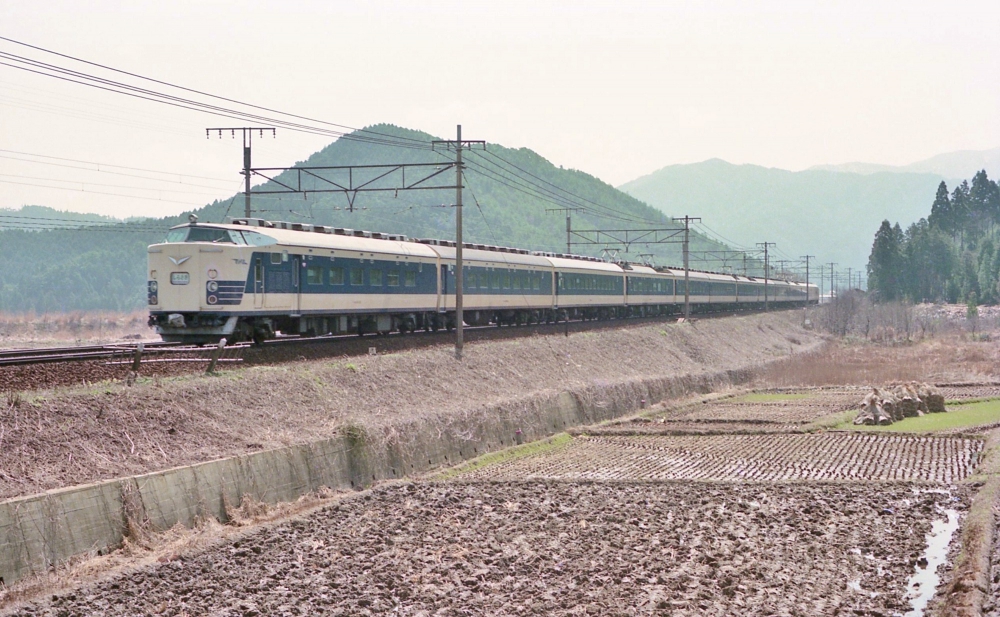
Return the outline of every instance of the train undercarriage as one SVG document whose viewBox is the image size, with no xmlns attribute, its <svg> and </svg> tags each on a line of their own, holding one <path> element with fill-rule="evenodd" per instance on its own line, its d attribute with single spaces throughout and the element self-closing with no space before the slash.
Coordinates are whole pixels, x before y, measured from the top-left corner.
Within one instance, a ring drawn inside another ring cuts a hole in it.
<svg viewBox="0 0 1000 617">
<path fill-rule="evenodd" d="M 455 326 L 455 312 L 440 312 L 381 313 L 377 314 L 228 316 L 224 314 L 196 313 L 152 314 L 148 325 L 154 326 L 164 341 L 198 345 L 215 344 L 224 337 L 230 343 L 252 341 L 258 344 L 280 335 L 296 335 L 308 337 L 324 335 L 384 335 L 394 332 L 405 333 L 423 331 L 453 330 Z M 566 322 L 673 316 L 683 314 L 683 304 L 665 304 L 606 307 L 573 307 L 549 309 L 464 310 L 464 324 L 473 327 L 489 326 L 510 327 Z M 763 303 L 741 303 L 737 304 L 691 304 L 691 313 L 759 310 L 764 308 Z M 786 306 L 791 303 L 782 303 L 778 306 Z"/>
</svg>

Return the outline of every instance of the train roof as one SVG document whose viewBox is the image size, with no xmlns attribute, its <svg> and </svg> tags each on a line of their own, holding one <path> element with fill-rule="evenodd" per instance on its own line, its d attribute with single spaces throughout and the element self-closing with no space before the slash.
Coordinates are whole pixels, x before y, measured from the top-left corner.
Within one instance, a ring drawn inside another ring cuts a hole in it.
<svg viewBox="0 0 1000 617">
<path fill-rule="evenodd" d="M 556 257 L 546 256 L 545 258 L 555 267 L 562 270 L 573 269 L 595 271 L 609 273 L 624 274 L 623 270 L 619 265 L 598 260 L 580 260 L 563 257 Z"/>
<path fill-rule="evenodd" d="M 195 221 L 175 226 L 170 229 L 198 226 L 245 231 L 249 229 L 274 238 L 278 243 L 327 249 L 390 254 L 401 254 L 421 257 L 455 259 L 455 241 L 432 239 L 412 239 L 404 235 L 340 228 L 303 223 L 275 222 L 259 219 L 236 218 L 230 223 L 199 223 Z M 526 266 L 547 267 L 614 273 L 646 274 L 684 277 L 684 270 L 679 268 L 655 268 L 640 264 L 629 264 L 625 267 L 595 257 L 536 251 L 474 243 L 463 243 L 463 258 L 472 261 Z M 764 278 L 690 270 L 692 274 L 703 280 L 763 283 Z M 806 285 L 799 282 L 768 279 L 768 284 Z"/>
<path fill-rule="evenodd" d="M 551 264 L 546 258 L 529 254 L 493 251 L 474 248 L 468 245 L 463 245 L 463 260 L 482 262 L 490 262 L 498 264 L 523 265 L 542 267 L 547 267 Z M 455 259 L 457 250 L 452 242 L 451 246 L 439 245 L 433 245 L 430 247 L 444 259 Z"/>
<path fill-rule="evenodd" d="M 409 241 L 407 237 L 402 235 L 365 232 L 361 235 L 355 235 L 352 230 L 338 230 L 343 233 L 334 233 L 332 228 L 294 223 L 275 223 L 271 226 L 243 224 L 239 219 L 230 224 L 202 223 L 192 223 L 176 226 L 172 229 L 187 227 L 209 227 L 245 231 L 250 230 L 269 236 L 281 244 L 333 250 L 344 250 L 388 254 L 396 254 L 432 258 L 438 256 L 429 246 Z"/>
</svg>

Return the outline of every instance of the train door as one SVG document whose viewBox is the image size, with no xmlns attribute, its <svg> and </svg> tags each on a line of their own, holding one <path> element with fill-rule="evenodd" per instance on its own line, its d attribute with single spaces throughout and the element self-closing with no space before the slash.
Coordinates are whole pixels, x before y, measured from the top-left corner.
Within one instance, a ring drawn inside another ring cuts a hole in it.
<svg viewBox="0 0 1000 617">
<path fill-rule="evenodd" d="M 253 272 L 253 282 L 254 304 L 254 309 L 261 309 L 264 305 L 264 274 L 262 258 L 258 256 L 254 259 Z"/>
<path fill-rule="evenodd" d="M 306 265 L 302 256 L 296 256 L 293 258 L 292 289 L 292 313 L 297 315 L 301 314 L 302 304 L 302 296 L 303 278 L 304 274 L 303 270 Z"/>
<path fill-rule="evenodd" d="M 441 300 L 439 304 L 440 308 L 447 310 L 450 304 L 453 305 L 454 301 L 449 304 L 448 297 L 449 290 L 448 279 L 448 270 L 449 266 L 443 263 L 440 267 L 440 294 Z"/>
</svg>

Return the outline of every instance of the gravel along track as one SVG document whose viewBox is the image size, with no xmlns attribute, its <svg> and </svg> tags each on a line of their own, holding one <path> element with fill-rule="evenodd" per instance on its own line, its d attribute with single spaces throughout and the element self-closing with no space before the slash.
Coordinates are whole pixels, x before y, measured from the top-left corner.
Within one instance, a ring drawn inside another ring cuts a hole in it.
<svg viewBox="0 0 1000 617">
<path fill-rule="evenodd" d="M 906 584 L 939 507 L 964 508 L 964 502 L 942 491 L 923 491 L 906 484 L 834 484 L 594 483 L 524 482 L 488 483 L 388 485 L 298 520 L 264 529 L 210 549 L 20 608 L 18 615 L 210 615 L 221 617 L 272 615 L 680 615 L 891 615 L 907 611 Z"/>
<path fill-rule="evenodd" d="M 860 480 L 928 482 L 950 484 L 962 480 L 972 469 L 983 444 L 980 439 L 845 433 L 821 433 L 817 434 L 709 435 L 705 436 L 581 436 L 554 450 L 477 469 L 462 477 L 495 480 L 549 479 L 572 480 L 698 480 L 764 482 L 795 480 Z"/>
</svg>

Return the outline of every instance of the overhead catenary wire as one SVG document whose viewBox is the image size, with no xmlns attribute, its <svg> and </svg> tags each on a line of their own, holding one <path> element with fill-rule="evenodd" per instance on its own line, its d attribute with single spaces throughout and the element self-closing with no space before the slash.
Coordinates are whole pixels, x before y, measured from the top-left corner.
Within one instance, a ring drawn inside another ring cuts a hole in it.
<svg viewBox="0 0 1000 617">
<path fill-rule="evenodd" d="M 291 113 L 194 89 L 94 62 L 6 37 L 0 37 L 2 41 L 162 86 L 279 116 L 275 117 L 202 101 L 112 79 L 8 52 L 0 51 L 1 65 L 118 94 L 223 117 L 264 123 L 296 131 L 388 146 L 430 151 L 431 145 L 427 140 L 388 134 L 368 129 L 358 129 L 345 125 Z M 549 203 L 576 206 L 596 217 L 646 225 L 663 223 L 623 212 L 615 208 L 578 195 L 533 173 L 497 154 L 487 150 L 487 154 L 497 161 L 492 161 L 473 151 L 485 164 L 469 164 L 478 168 L 478 172 L 522 193 Z M 491 164 L 498 172 L 485 166 Z"/>
<path fill-rule="evenodd" d="M 536 175 L 509 161 L 493 151 L 487 149 L 485 153 L 499 160 L 510 167 L 539 181 L 554 188 L 560 192 L 565 194 L 574 200 L 586 202 L 602 210 L 614 210 L 608 206 L 575 194 L 547 180 Z M 665 214 L 662 220 L 638 219 L 637 220 L 651 224 L 662 224 L 667 219 Z M 478 152 L 474 152 L 475 155 L 483 158 Z"/>
<path fill-rule="evenodd" d="M 0 153 L 12 154 L 69 162 L 134 171 L 138 171 L 161 174 L 170 176 L 194 178 L 204 180 L 223 182 L 227 184 L 231 184 L 232 178 L 220 178 L 196 175 L 179 172 L 159 170 L 126 166 L 107 163 L 68 158 L 13 150 L 0 149 Z M 21 160 L 43 164 L 47 164 L 54 165 L 54 163 L 48 163 L 44 161 L 32 161 L 28 159 L 19 159 L 14 157 L 4 156 L 0 156 L 0 158 L 10 158 L 16 160 Z M 105 172 L 106 170 L 98 169 L 91 171 L 98 171 Z"/>
<path fill-rule="evenodd" d="M 152 90 L 51 64 L 7 52 L 0 51 L 0 57 L 10 62 L 0 62 L 0 65 L 131 97 L 238 120 L 261 122 L 294 131 L 328 136 L 343 137 L 352 140 L 410 149 L 431 150 L 430 144 L 406 143 L 397 141 L 393 138 L 387 139 L 353 135 L 343 131 L 337 131 L 229 108 Z"/>
<path fill-rule="evenodd" d="M 55 182 L 66 184 L 73 184 L 83 186 L 94 186 L 110 188 L 119 188 L 133 190 L 198 195 L 207 195 L 212 194 L 208 191 L 191 191 L 159 187 L 142 187 L 131 185 L 124 185 L 90 182 L 92 181 L 70 180 L 64 180 L 56 178 L 33 176 L 18 174 L 8 174 L 0 173 L 0 178 L 16 178 L 40 181 Z M 223 190 L 212 187 L 215 192 Z"/>
<path fill-rule="evenodd" d="M 516 165 L 510 164 L 516 171 L 505 169 L 498 164 L 488 160 L 476 150 L 471 152 L 485 163 L 491 165 L 501 172 L 519 176 L 524 184 L 530 185 L 534 191 L 547 195 L 550 202 L 574 207 L 591 213 L 597 216 L 635 223 L 657 225 L 667 222 L 665 215 L 663 220 L 656 221 L 639 217 L 622 212 L 606 205 L 600 204 L 591 200 L 579 197 L 563 189 L 559 189 L 565 196 L 528 179 L 520 177 L 518 172 L 526 174 L 532 178 L 539 178 Z M 550 182 L 539 179 L 544 183 L 554 186 Z M 475 165 L 481 169 L 486 169 L 481 165 Z"/>
<path fill-rule="evenodd" d="M 260 110 L 336 127 L 347 129 L 353 132 L 362 132 L 398 140 L 408 141 L 429 145 L 427 141 L 381 133 L 367 129 L 359 129 L 345 125 L 290 113 L 229 98 L 190 88 L 169 82 L 152 78 L 136 73 L 126 71 L 59 52 L 6 37 L 0 36 L 0 40 L 30 48 L 92 66 L 185 91 Z"/>
</svg>

